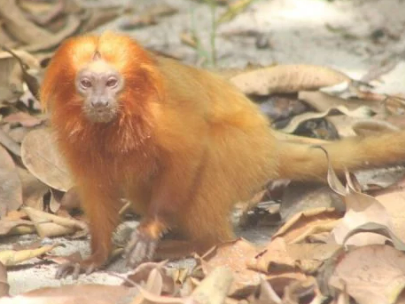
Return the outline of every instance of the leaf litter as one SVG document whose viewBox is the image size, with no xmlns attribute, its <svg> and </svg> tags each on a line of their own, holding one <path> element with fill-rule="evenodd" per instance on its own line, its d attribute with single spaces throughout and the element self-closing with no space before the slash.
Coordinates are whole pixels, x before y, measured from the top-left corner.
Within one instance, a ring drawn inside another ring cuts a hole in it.
<svg viewBox="0 0 405 304">
<path fill-rule="evenodd" d="M 0 251 L 0 303 L 115 303 L 122 301 L 135 303 L 319 303 L 323 297 L 333 295 L 335 303 L 348 303 L 349 297 L 358 303 L 402 303 L 404 284 L 404 243 L 403 187 L 400 183 L 376 192 L 365 194 L 355 185 L 356 181 L 348 175 L 346 187 L 329 171 L 329 186 L 340 195 L 340 205 L 324 190 L 311 189 L 304 204 L 305 196 L 294 186 L 283 191 L 296 191 L 295 199 L 284 195 L 284 200 L 300 207 L 261 208 L 261 204 L 270 197 L 260 192 L 247 203 L 243 220 L 251 225 L 258 223 L 257 214 L 268 217 L 268 221 L 260 221 L 278 228 L 275 234 L 268 233 L 266 244 L 257 244 L 241 239 L 219 245 L 202 256 L 191 258 L 195 265 L 184 268 L 168 263 L 145 263 L 128 275 L 119 275 L 126 286 L 81 285 L 39 289 L 10 298 L 6 272 L 35 259 L 35 265 L 58 261 L 53 252 L 58 243 L 38 245 L 32 248 L 9 249 Z M 93 29 L 117 16 L 129 8 L 115 6 L 105 8 L 85 7 L 78 1 L 39 2 L 6 0 L 0 9 L 0 19 L 4 26 L 0 35 L 8 35 L 2 46 L 9 51 L 0 54 L 0 179 L 3 188 L 0 194 L 0 237 L 6 241 L 10 236 L 35 233 L 41 238 L 78 234 L 86 236 L 87 227 L 82 217 L 71 217 L 81 205 L 64 163 L 57 150 L 51 133 L 45 128 L 46 118 L 33 105 L 43 71 L 39 58 L 49 57 L 60 42 L 71 35 Z M 374 81 L 369 84 L 356 81 L 342 72 L 325 66 L 277 64 L 264 67 L 252 67 L 233 73 L 227 78 L 242 91 L 258 103 L 263 103 L 260 98 L 281 95 L 303 104 L 313 112 L 302 112 L 292 118 L 297 107 L 284 107 L 282 114 L 286 126 L 276 135 L 283 140 L 312 144 L 323 142 L 321 138 L 309 138 L 280 132 L 298 133 L 303 124 L 310 125 L 315 120 L 326 120 L 334 126 L 341 137 L 354 133 L 367 134 L 402 129 L 404 123 L 394 117 L 404 111 L 404 94 L 389 87 L 395 77 L 381 73 L 379 77 L 385 80 L 385 87 Z M 126 26 L 141 27 L 153 26 L 167 16 L 178 13 L 174 7 L 163 5 L 149 11 L 137 12 Z M 217 21 L 227 22 L 249 7 L 252 1 L 236 1 L 224 8 Z M 392 75 L 400 75 L 404 64 L 400 62 L 392 71 Z M 281 216 L 275 222 L 272 210 L 279 210 Z M 30 92 L 29 102 L 22 103 L 22 96 Z M 49 196 L 54 207 L 49 208 Z"/>
</svg>

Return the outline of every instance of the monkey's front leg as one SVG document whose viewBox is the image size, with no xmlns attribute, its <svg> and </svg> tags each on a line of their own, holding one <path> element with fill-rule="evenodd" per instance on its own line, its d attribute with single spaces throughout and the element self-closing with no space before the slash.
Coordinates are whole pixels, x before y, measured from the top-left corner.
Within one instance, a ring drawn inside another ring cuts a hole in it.
<svg viewBox="0 0 405 304">
<path fill-rule="evenodd" d="M 56 278 L 62 278 L 71 274 L 73 278 L 77 278 L 81 272 L 88 274 L 101 267 L 107 262 L 112 246 L 112 234 L 119 220 L 119 216 L 120 202 L 116 195 L 109 191 L 104 187 L 87 186 L 81 185 L 79 191 L 85 213 L 89 222 L 89 228 L 91 239 L 91 255 L 87 258 L 81 261 L 69 262 L 60 266 L 56 274 Z"/>
<path fill-rule="evenodd" d="M 184 216 L 185 209 L 184 207 L 190 198 L 192 187 L 199 170 L 199 157 L 194 157 L 192 162 L 185 162 L 183 157 L 176 162 L 172 160 L 170 164 L 166 164 L 165 169 L 157 178 L 152 188 L 152 197 L 147 212 L 136 230 L 132 233 L 131 238 L 125 249 L 125 254 L 127 261 L 127 265 L 133 267 L 143 262 L 152 258 L 154 254 L 159 241 L 166 231 L 175 225 L 177 219 L 180 215 Z"/>
</svg>

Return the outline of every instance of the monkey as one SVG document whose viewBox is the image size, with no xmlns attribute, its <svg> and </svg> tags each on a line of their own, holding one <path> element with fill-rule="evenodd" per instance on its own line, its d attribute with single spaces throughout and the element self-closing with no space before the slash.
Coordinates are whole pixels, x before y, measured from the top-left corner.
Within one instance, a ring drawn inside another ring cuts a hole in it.
<svg viewBox="0 0 405 304">
<path fill-rule="evenodd" d="M 111 236 L 119 221 L 119 200 L 124 197 L 131 201 L 135 212 L 143 216 L 140 224 L 133 232 L 125 250 L 128 265 L 132 267 L 153 257 L 160 239 L 168 231 L 174 231 L 193 244 L 193 250 L 201 253 L 217 244 L 235 239 L 229 215 L 235 202 L 246 200 L 269 181 L 281 179 L 325 181 L 328 165 L 323 151 L 306 146 L 277 139 L 268 119 L 260 111 L 258 107 L 235 87 L 219 75 L 150 53 L 131 37 L 110 32 L 100 35 L 86 35 L 67 39 L 56 51 L 47 68 L 40 90 L 40 99 L 44 110 L 50 112 L 50 124 L 56 136 L 57 145 L 71 172 L 89 222 L 91 256 L 78 263 L 65 264 L 57 272 L 57 277 L 76 276 L 82 272 L 89 273 L 103 266 L 108 259 L 112 246 Z M 392 164 L 405 160 L 405 133 L 401 131 L 366 137 L 355 137 L 323 145 L 328 153 L 333 167 L 340 175 L 346 169 L 355 170 Z"/>
</svg>

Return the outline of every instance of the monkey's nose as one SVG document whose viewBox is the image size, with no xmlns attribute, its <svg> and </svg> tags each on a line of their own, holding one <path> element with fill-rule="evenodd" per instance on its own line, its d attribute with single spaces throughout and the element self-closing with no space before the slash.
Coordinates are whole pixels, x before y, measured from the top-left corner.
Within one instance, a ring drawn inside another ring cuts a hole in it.
<svg viewBox="0 0 405 304">
<path fill-rule="evenodd" d="M 100 98 L 96 98 L 98 99 L 95 99 L 91 101 L 91 105 L 95 108 L 103 108 L 108 106 L 109 104 L 109 103 L 108 99 Z"/>
</svg>

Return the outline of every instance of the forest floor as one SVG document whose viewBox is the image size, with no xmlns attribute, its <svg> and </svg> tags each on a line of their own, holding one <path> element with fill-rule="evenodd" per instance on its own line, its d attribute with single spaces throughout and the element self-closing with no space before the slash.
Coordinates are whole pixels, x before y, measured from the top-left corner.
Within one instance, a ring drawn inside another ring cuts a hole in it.
<svg viewBox="0 0 405 304">
<path fill-rule="evenodd" d="M 208 5 L 186 0 L 174 0 L 156 1 L 145 0 L 136 2 L 139 7 L 139 12 L 154 4 L 166 3 L 179 10 L 174 15 L 160 18 L 157 24 L 127 32 L 149 48 L 176 56 L 191 64 L 200 64 L 215 54 L 217 68 L 232 67 L 243 68 L 248 64 L 263 66 L 278 63 L 303 63 L 329 66 L 346 73 L 354 79 L 359 79 L 376 71 L 389 70 L 398 65 L 405 57 L 405 1 L 397 0 L 356 0 L 350 1 L 298 0 L 274 0 L 256 1 L 232 20 L 224 23 L 213 29 L 211 25 L 213 13 Z M 8 271 L 11 294 L 16 294 L 46 286 L 57 286 L 74 283 L 73 279 L 55 280 L 54 276 L 57 266 L 53 264 L 24 264 Z M 77 282 L 95 282 L 104 284 L 120 282 L 121 280 L 103 271 L 99 271 L 89 276 L 81 276 Z M 405 92 L 405 73 L 396 73 L 386 84 L 385 93 Z M 78 249 L 84 254 L 88 253 L 88 241 L 63 241 L 65 247 L 56 249 L 58 254 L 68 254 Z M 200 40 L 199 51 L 187 46 L 181 40 L 182 33 L 192 31 Z M 129 17 L 123 16 L 97 30 L 99 32 L 106 30 L 118 30 Z M 242 234 L 252 242 L 263 242 L 261 232 L 255 228 Z M 121 270 L 123 263 L 117 262 L 111 270 Z M 102 5 L 103 1 L 86 1 L 90 5 Z M 218 5 L 214 14 L 219 15 L 225 10 Z M 211 49 L 213 33 L 215 37 L 215 52 Z M 32 237 L 19 237 L 18 241 L 31 239 Z"/>
</svg>

